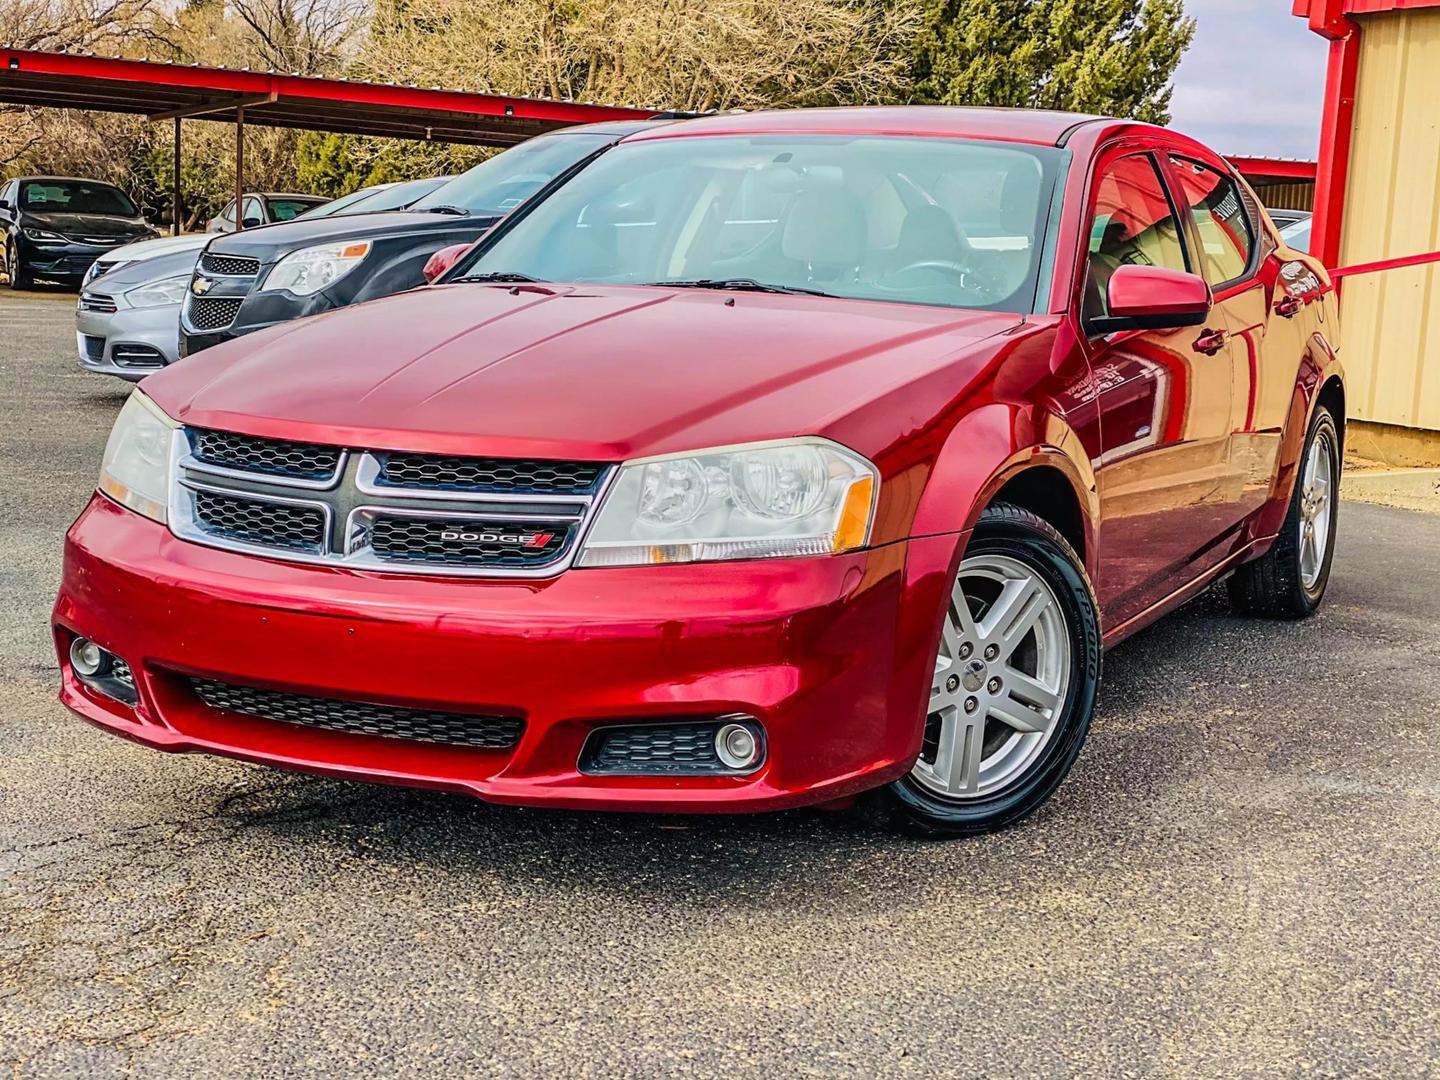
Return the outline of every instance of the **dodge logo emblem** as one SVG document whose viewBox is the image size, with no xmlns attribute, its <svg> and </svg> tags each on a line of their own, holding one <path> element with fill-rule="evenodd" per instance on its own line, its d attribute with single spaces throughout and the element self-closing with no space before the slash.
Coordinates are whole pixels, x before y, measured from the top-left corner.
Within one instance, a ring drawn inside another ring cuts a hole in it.
<svg viewBox="0 0 1440 1080">
<path fill-rule="evenodd" d="M 485 527 L 473 528 L 456 527 L 444 529 L 441 534 L 441 540 L 449 542 L 478 543 L 492 543 L 533 548 L 543 548 L 554 538 L 553 532 L 522 533 L 510 533 L 494 531 Z"/>
</svg>

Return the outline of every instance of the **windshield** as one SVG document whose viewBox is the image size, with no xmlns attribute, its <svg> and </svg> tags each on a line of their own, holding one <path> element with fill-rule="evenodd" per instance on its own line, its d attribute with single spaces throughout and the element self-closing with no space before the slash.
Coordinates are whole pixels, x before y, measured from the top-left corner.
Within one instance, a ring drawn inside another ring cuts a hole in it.
<svg viewBox="0 0 1440 1080">
<path fill-rule="evenodd" d="M 1308 217 L 1291 224 L 1281 229 L 1279 234 L 1288 246 L 1296 250 L 1308 253 L 1310 248 L 1312 225 L 1312 219 Z"/>
<path fill-rule="evenodd" d="M 139 217 L 140 213 L 132 201 L 119 189 L 107 184 L 81 181 L 48 180 L 28 182 L 22 185 L 19 195 L 19 204 L 22 209 L 37 212 L 83 213 L 131 217 Z"/>
<path fill-rule="evenodd" d="M 1063 151 L 947 138 L 788 135 L 673 138 L 618 145 L 525 215 L 454 276 L 519 274 L 545 281 L 632 284 L 739 282 L 846 297 L 1023 312 L 1032 310 L 1055 171 Z"/>
<path fill-rule="evenodd" d="M 415 210 L 450 207 L 476 214 L 502 214 L 514 208 L 557 175 L 614 140 L 614 135 L 574 133 L 538 137 L 500 153 L 453 179 L 412 205 Z"/>
</svg>

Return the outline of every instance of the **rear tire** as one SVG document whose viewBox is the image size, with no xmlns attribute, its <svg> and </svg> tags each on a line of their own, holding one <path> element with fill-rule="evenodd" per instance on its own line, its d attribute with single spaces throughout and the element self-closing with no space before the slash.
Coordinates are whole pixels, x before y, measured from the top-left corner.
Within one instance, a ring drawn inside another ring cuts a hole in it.
<svg viewBox="0 0 1440 1080">
<path fill-rule="evenodd" d="M 894 827 L 932 837 L 968 836 L 998 830 L 1022 820 L 1049 799 L 1079 757 L 1095 706 L 1101 671 L 1101 630 L 1094 594 L 1079 557 L 1056 529 L 1033 513 L 1002 502 L 985 510 L 966 550 L 946 614 L 922 749 L 911 774 L 872 794 L 868 803 Z"/>
<path fill-rule="evenodd" d="M 1305 441 L 1287 515 L 1273 547 L 1263 557 L 1241 566 L 1228 581 L 1229 596 L 1235 610 L 1243 614 L 1294 619 L 1307 617 L 1320 607 L 1328 584 L 1337 527 L 1341 470 L 1340 443 L 1336 419 L 1324 406 L 1317 409 Z"/>
</svg>

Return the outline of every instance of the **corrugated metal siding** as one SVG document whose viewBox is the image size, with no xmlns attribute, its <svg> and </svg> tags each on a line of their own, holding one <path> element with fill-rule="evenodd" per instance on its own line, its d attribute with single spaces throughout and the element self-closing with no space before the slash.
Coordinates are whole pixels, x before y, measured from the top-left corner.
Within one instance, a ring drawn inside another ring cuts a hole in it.
<svg viewBox="0 0 1440 1080">
<path fill-rule="evenodd" d="M 1290 182 L 1279 183 L 1250 180 L 1252 186 L 1265 207 L 1280 209 L 1305 210 L 1313 210 L 1315 187 L 1314 181 Z"/>
<path fill-rule="evenodd" d="M 1341 261 L 1344 265 L 1440 250 L 1440 8 L 1364 17 L 1353 151 L 1345 211 Z M 1350 385 L 1351 414 L 1360 419 L 1440 430 L 1440 269 L 1424 267 L 1389 271 L 1347 279 L 1342 294 L 1343 357 Z"/>
</svg>

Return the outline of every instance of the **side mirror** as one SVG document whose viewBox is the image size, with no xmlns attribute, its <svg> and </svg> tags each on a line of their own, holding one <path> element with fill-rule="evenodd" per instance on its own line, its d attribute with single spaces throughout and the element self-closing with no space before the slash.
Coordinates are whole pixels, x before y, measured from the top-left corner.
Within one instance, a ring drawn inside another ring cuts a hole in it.
<svg viewBox="0 0 1440 1080">
<path fill-rule="evenodd" d="M 1163 267 L 1127 264 L 1116 269 L 1109 280 L 1107 290 L 1108 315 L 1088 320 L 1087 330 L 1098 335 L 1122 331 L 1170 329 L 1201 325 L 1206 321 L 1213 304 L 1213 295 L 1207 283 L 1199 276 Z"/>
<path fill-rule="evenodd" d="M 5 199 L 0 199 L 0 210 L 8 211 L 13 209 L 11 203 Z"/>
<path fill-rule="evenodd" d="M 427 285 L 432 284 L 452 267 L 469 250 L 472 245 L 468 243 L 457 243 L 443 248 L 433 253 L 423 267 L 422 274 Z"/>
<path fill-rule="evenodd" d="M 244 229 L 249 229 L 258 228 L 264 224 L 263 220 L 259 217 L 253 216 L 245 216 L 242 223 Z"/>
</svg>

